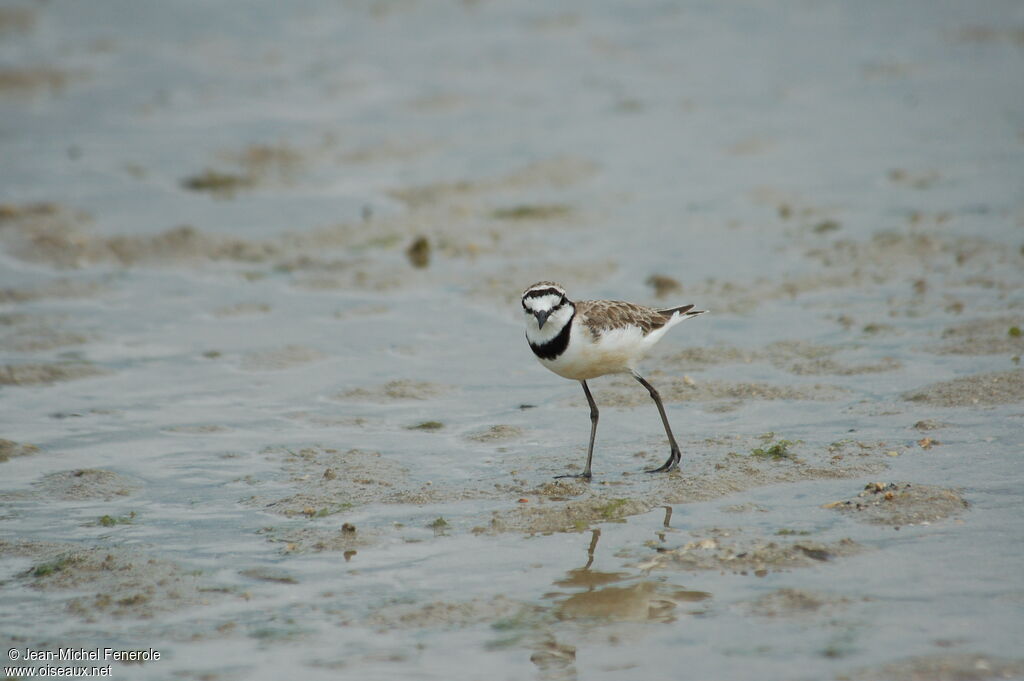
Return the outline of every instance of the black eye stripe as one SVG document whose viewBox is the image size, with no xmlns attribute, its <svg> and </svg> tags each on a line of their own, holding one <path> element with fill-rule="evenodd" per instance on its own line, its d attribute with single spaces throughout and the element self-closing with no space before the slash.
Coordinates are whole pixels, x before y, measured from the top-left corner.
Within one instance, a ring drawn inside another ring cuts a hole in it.
<svg viewBox="0 0 1024 681">
<path fill-rule="evenodd" d="M 523 298 L 537 298 L 552 295 L 560 297 L 563 302 L 566 298 L 563 292 L 553 288 L 530 290 L 524 294 Z"/>
</svg>

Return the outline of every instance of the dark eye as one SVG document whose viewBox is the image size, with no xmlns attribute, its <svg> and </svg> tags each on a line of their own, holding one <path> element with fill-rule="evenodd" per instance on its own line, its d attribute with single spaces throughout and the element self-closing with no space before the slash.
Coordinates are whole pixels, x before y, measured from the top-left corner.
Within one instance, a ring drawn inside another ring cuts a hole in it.
<svg viewBox="0 0 1024 681">
<path fill-rule="evenodd" d="M 563 294 L 560 299 L 559 304 L 560 305 L 562 305 L 566 303 L 566 296 Z"/>
</svg>

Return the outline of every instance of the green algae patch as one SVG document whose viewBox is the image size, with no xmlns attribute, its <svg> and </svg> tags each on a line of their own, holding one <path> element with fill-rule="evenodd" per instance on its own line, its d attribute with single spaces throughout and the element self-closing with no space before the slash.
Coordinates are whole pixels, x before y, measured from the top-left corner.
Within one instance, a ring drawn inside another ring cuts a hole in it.
<svg viewBox="0 0 1024 681">
<path fill-rule="evenodd" d="M 232 197 L 240 190 L 251 188 L 255 183 L 254 177 L 246 175 L 223 172 L 207 168 L 201 173 L 184 178 L 181 182 L 182 187 L 191 191 L 204 192 L 227 198 Z"/>
<path fill-rule="evenodd" d="M 440 430 L 444 428 L 444 424 L 442 422 L 430 420 L 405 427 L 409 430 L 416 430 L 432 432 Z"/>
<path fill-rule="evenodd" d="M 603 518 L 607 520 L 613 520 L 620 519 L 624 511 L 628 510 L 630 504 L 630 500 L 625 498 L 616 498 L 603 505 L 596 508 L 595 510 Z"/>
<path fill-rule="evenodd" d="M 790 448 L 797 443 L 793 441 L 783 439 L 776 442 L 769 446 L 755 448 L 751 450 L 751 456 L 762 458 L 766 458 L 774 460 L 791 459 L 795 456 Z"/>
<path fill-rule="evenodd" d="M 67 568 L 74 560 L 70 555 L 64 555 L 43 563 L 38 564 L 31 569 L 28 574 L 35 578 L 39 578 L 46 577 L 54 573 L 59 572 Z"/>
<path fill-rule="evenodd" d="M 131 511 L 130 513 L 124 516 L 119 516 L 103 515 L 97 520 L 97 524 L 104 527 L 113 527 L 117 525 L 128 524 L 133 524 L 137 516 L 136 511 Z"/>
<path fill-rule="evenodd" d="M 518 205 L 496 209 L 491 214 L 493 218 L 500 220 L 550 220 L 568 216 L 571 212 L 571 208 L 563 204 L 518 204 Z"/>
</svg>

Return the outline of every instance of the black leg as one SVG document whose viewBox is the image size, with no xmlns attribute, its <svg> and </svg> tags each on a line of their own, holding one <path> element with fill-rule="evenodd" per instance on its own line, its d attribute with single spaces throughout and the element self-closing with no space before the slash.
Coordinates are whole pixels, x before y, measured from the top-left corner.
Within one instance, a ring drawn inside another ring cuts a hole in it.
<svg viewBox="0 0 1024 681">
<path fill-rule="evenodd" d="M 667 461 L 660 467 L 645 471 L 650 473 L 663 472 L 667 472 L 676 468 L 681 458 L 681 453 L 672 432 L 659 394 L 655 388 L 647 381 L 637 373 L 633 372 L 634 378 L 640 382 L 649 392 L 657 407 L 663 423 L 670 445 L 670 455 Z"/>
<path fill-rule="evenodd" d="M 570 474 L 555 476 L 559 478 L 573 477 L 578 478 L 591 479 L 591 465 L 599 413 L 597 406 L 592 396 L 585 379 L 581 383 L 590 407 L 590 417 L 592 423 L 586 465 L 584 471 L 580 474 Z"/>
</svg>

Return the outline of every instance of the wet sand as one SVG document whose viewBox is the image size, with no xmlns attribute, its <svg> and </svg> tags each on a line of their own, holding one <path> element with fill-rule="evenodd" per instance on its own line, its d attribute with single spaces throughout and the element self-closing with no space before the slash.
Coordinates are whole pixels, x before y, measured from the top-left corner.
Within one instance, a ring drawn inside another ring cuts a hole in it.
<svg viewBox="0 0 1024 681">
<path fill-rule="evenodd" d="M 1024 419 L 1024 124 L 1019 76 L 1024 69 L 1023 12 L 1013 1 L 977 6 L 818 3 L 789 7 L 449 3 L 398 2 L 267 4 L 126 12 L 115 2 L 0 7 L 0 237 L 0 640 L 23 651 L 106 647 L 160 650 L 161 660 L 112 667 L 113 679 L 673 679 L 773 679 L 1024 679 L 1023 496 L 1018 488 Z M 539 367 L 524 342 L 517 296 L 540 279 L 561 281 L 576 298 L 615 298 L 660 305 L 692 303 L 711 312 L 670 332 L 641 368 L 663 397 L 684 456 L 678 472 L 647 476 L 669 453 L 649 394 L 626 375 L 590 383 L 601 410 L 592 483 L 553 477 L 582 470 L 590 424 L 582 390 Z"/>
</svg>

